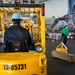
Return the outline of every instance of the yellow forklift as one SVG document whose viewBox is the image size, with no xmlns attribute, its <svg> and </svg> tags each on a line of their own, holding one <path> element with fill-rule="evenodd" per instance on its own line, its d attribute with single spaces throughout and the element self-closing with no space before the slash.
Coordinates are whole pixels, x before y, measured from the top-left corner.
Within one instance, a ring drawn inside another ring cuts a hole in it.
<svg viewBox="0 0 75 75">
<path fill-rule="evenodd" d="M 35 17 L 37 21 L 35 24 L 32 24 L 28 22 L 27 21 L 28 25 L 27 23 L 28 27 L 30 24 L 30 26 L 29 30 L 33 38 L 34 35 L 32 34 L 35 33 L 36 37 L 37 35 L 35 42 L 35 46 L 36 50 L 34 51 L 35 50 L 31 50 L 28 52 L 20 52 L 4 53 L 0 53 L 0 75 L 47 75 L 47 60 L 45 52 L 46 54 L 46 47 L 45 43 L 46 45 L 45 38 L 45 5 L 43 4 L 0 4 L 0 13 L 1 23 L 0 21 L 2 28 L 2 33 L 4 37 L 5 28 L 3 27 L 5 27 L 4 24 L 4 14 L 7 13 L 11 13 L 11 14 L 15 12 L 23 13 L 23 14 L 27 13 L 30 14 L 34 14 L 32 15 L 36 14 L 36 17 Z M 15 9 L 15 7 L 17 8 L 21 8 L 19 9 Z M 34 30 L 35 28 L 35 32 Z"/>
</svg>

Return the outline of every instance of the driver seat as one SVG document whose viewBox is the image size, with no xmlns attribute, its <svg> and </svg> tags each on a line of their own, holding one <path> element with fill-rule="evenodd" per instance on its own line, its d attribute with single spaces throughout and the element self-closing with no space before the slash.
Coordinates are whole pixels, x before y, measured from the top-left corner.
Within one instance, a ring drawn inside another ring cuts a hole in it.
<svg viewBox="0 0 75 75">
<path fill-rule="evenodd" d="M 6 47 L 6 51 L 9 52 L 29 52 L 28 47 L 27 41 L 25 40 L 17 41 L 13 41 L 9 40 L 8 42 L 7 40 Z"/>
</svg>

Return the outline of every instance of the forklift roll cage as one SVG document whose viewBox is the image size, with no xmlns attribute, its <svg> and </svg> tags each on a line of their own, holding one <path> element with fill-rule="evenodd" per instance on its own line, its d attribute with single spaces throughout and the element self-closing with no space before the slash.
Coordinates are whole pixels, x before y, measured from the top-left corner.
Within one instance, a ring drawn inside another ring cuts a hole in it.
<svg viewBox="0 0 75 75">
<path fill-rule="evenodd" d="M 44 4 L 0 4 L 0 12 L 11 12 L 12 13 L 12 12 L 17 12 L 17 10 L 14 11 L 9 8 L 44 8 L 45 6 Z M 20 10 L 21 12 L 26 12 L 25 9 L 24 9 L 24 11 L 21 11 L 21 9 Z M 36 12 L 36 11 L 33 11 L 33 12 Z M 6 10 L 5 8 L 7 8 Z M 42 12 L 44 12 L 44 10 Z M 31 11 L 29 11 L 31 13 Z M 23 10 L 23 9 L 22 9 Z M 10 10 L 10 11 L 9 11 Z M 11 12 L 12 11 L 12 12 Z"/>
<path fill-rule="evenodd" d="M 41 21 L 37 24 L 41 26 L 41 36 L 40 34 L 41 38 L 41 45 L 43 45 L 44 49 L 43 47 L 45 53 L 45 9 L 44 11 L 45 5 L 43 4 L 0 4 L 0 12 L 1 22 L 3 21 L 4 15 L 4 13 L 12 13 L 17 12 L 22 13 L 26 12 L 24 13 L 35 13 L 36 11 L 37 15 L 37 16 L 40 20 Z M 5 33 L 4 27 L 3 27 L 2 28 L 2 32 L 4 37 L 4 31 Z M 14 8 L 23 8 L 19 10 L 18 10 Z M 31 9 L 26 9 L 26 8 L 30 8 Z M 2 27 L 3 25 L 3 23 L 2 23 Z M 33 11 L 32 9 L 33 7 Z M 40 18 L 39 16 L 40 14 Z M 12 8 L 13 8 L 13 9 L 12 10 Z M 36 10 L 36 8 L 37 8 L 37 9 Z M 39 31 L 38 30 L 38 32 L 39 32 Z"/>
<path fill-rule="evenodd" d="M 41 45 L 43 50 L 42 52 L 22 52 L 16 53 L 18 52 L 14 53 L 1 53 L 0 58 L 0 75 L 4 75 L 2 74 L 9 75 L 25 75 L 23 74 L 28 75 L 47 75 L 47 59 L 45 53 L 46 53 L 46 49 L 45 45 L 46 47 L 45 43 L 46 45 L 45 38 L 45 5 L 43 4 L 0 4 L 0 15 L 1 21 L 0 21 L 2 26 L 2 30 L 3 36 L 4 38 L 4 33 L 5 31 L 3 25 L 4 27 L 3 21 L 4 17 L 4 13 L 12 13 L 17 12 L 22 13 L 26 12 L 24 13 L 35 13 L 37 14 L 37 18 L 41 21 L 39 21 L 36 23 L 37 29 L 36 28 L 37 39 L 39 36 L 39 30 L 41 34 L 40 37 L 40 41 L 38 41 L 38 38 L 35 44 L 36 46 L 39 45 L 37 46 Z M 21 68 L 23 65 L 23 69 L 19 68 L 21 69 L 18 69 L 18 65 L 21 65 Z M 26 8 L 31 8 L 29 9 L 24 9 Z M 20 9 L 15 9 L 18 8 Z M 41 29 L 38 28 L 40 27 Z M 33 11 L 32 9 L 33 7 Z M 6 66 L 6 70 L 5 68 Z M 17 72 L 16 70 L 17 68 Z"/>
</svg>

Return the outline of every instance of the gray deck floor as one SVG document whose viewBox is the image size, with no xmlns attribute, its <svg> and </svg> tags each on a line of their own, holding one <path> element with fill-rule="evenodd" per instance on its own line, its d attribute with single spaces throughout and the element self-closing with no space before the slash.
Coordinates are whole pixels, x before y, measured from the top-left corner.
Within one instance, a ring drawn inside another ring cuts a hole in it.
<svg viewBox="0 0 75 75">
<path fill-rule="evenodd" d="M 46 52 L 47 56 L 47 61 L 48 59 L 47 63 L 48 61 L 47 67 L 48 65 L 47 69 L 48 67 L 48 75 L 75 75 L 75 63 L 70 63 L 66 61 L 55 58 L 54 59 L 51 55 L 51 51 L 54 50 L 55 50 L 55 49 L 61 41 L 57 41 L 53 42 L 50 40 L 45 41 L 47 42 L 47 54 Z M 69 40 L 68 39 L 67 46 L 69 50 L 68 52 L 71 53 L 75 54 L 75 40 Z"/>
</svg>

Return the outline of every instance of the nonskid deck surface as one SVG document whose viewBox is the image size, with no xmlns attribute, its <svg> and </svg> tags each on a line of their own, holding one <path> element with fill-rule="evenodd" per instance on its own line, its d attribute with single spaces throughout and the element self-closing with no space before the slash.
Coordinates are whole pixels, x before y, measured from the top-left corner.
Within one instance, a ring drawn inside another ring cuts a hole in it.
<svg viewBox="0 0 75 75">
<path fill-rule="evenodd" d="M 59 43 L 61 43 L 61 39 L 60 41 L 54 41 L 54 42 L 48 39 L 46 42 L 47 42 L 47 51 L 46 55 L 47 53 L 48 64 L 48 68 L 47 72 L 48 70 L 48 75 L 75 75 L 75 63 L 70 63 L 66 61 L 55 58 L 52 57 L 51 54 L 52 51 L 55 50 Z M 75 40 L 68 40 L 67 42 L 68 52 L 74 54 L 75 54 Z"/>
</svg>

